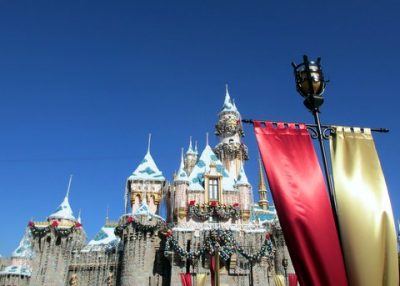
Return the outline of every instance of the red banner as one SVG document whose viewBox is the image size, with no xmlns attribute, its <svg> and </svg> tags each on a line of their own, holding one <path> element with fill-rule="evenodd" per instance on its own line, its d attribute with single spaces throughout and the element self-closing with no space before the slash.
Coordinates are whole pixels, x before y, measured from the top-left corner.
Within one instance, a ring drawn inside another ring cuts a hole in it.
<svg viewBox="0 0 400 286">
<path fill-rule="evenodd" d="M 211 286 L 215 286 L 215 258 L 217 256 L 211 256 L 210 254 L 209 258 L 210 260 L 210 265 L 211 281 Z"/>
<path fill-rule="evenodd" d="M 271 122 L 264 122 L 266 127 L 262 127 L 260 122 L 254 122 L 254 128 L 259 148 L 265 168 L 276 208 L 285 239 L 300 285 L 309 286 L 343 286 L 348 284 L 337 232 L 323 177 L 311 139 L 304 124 L 300 124 L 297 129 L 294 123 L 287 126 L 279 122 L 275 128 Z"/>
<path fill-rule="evenodd" d="M 298 284 L 298 280 L 296 274 L 290 273 L 289 275 L 288 273 L 289 286 L 297 286 Z"/>
<path fill-rule="evenodd" d="M 191 275 L 190 273 L 181 273 L 180 276 L 181 278 L 182 286 L 192 286 Z"/>
</svg>

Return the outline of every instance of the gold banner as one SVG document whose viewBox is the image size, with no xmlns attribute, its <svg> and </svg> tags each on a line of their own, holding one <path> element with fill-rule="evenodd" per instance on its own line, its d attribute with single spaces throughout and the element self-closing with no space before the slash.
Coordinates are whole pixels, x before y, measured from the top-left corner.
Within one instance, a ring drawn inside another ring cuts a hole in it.
<svg viewBox="0 0 400 286">
<path fill-rule="evenodd" d="M 286 278 L 282 275 L 275 275 L 274 278 L 274 285 L 277 286 L 286 286 L 285 279 Z"/>
<path fill-rule="evenodd" d="M 200 273 L 196 275 L 196 286 L 205 286 L 206 276 L 206 274 L 204 273 Z"/>
<path fill-rule="evenodd" d="M 337 127 L 330 140 L 330 146 L 334 181 L 340 232 L 349 285 L 356 286 L 399 286 L 398 260 L 395 228 L 392 209 L 384 177 L 371 133 L 369 129 L 362 130 L 355 128 L 353 132 L 349 128 Z"/>
</svg>

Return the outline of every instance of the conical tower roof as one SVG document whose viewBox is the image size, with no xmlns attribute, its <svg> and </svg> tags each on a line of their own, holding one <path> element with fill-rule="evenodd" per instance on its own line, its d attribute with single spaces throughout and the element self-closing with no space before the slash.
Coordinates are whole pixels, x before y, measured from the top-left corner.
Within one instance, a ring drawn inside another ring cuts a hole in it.
<svg viewBox="0 0 400 286">
<path fill-rule="evenodd" d="M 265 191 L 267 190 L 265 180 L 264 181 L 263 169 L 261 160 L 259 157 L 259 184 L 258 189 L 261 191 Z"/>
<path fill-rule="evenodd" d="M 240 172 L 236 181 L 236 184 L 234 185 L 250 185 L 249 181 L 248 180 L 247 176 L 245 172 L 243 164 L 242 163 Z"/>
<path fill-rule="evenodd" d="M 193 149 L 192 142 L 192 137 L 190 137 L 190 139 L 188 149 L 186 152 L 186 154 L 197 154 L 195 150 Z"/>
<path fill-rule="evenodd" d="M 129 180 L 142 180 L 161 181 L 165 181 L 165 177 L 162 174 L 162 173 L 158 168 L 154 160 L 151 155 L 150 150 L 150 141 L 151 135 L 149 135 L 149 142 L 147 152 L 144 158 L 140 164 L 138 165 L 136 169 L 128 179 Z"/>
<path fill-rule="evenodd" d="M 53 213 L 49 215 L 48 219 L 64 219 L 68 220 L 75 221 L 75 217 L 74 217 L 72 209 L 69 202 L 69 194 L 72 180 L 72 176 L 71 174 L 67 190 L 67 192 L 62 202 L 57 209 Z"/>
<path fill-rule="evenodd" d="M 187 174 L 185 170 L 184 169 L 184 165 L 183 148 L 182 150 L 180 166 L 175 178 L 175 182 L 189 182 L 189 179 Z"/>
<path fill-rule="evenodd" d="M 238 113 L 236 106 L 232 100 L 229 94 L 228 85 L 226 85 L 226 92 L 223 106 L 221 112 L 221 113 L 226 112 L 234 112 Z"/>
<path fill-rule="evenodd" d="M 158 168 L 155 162 L 150 153 L 151 152 L 147 152 L 144 158 L 129 178 L 129 180 L 144 180 L 161 181 L 165 181 L 165 177 L 163 176 L 161 171 Z"/>
</svg>

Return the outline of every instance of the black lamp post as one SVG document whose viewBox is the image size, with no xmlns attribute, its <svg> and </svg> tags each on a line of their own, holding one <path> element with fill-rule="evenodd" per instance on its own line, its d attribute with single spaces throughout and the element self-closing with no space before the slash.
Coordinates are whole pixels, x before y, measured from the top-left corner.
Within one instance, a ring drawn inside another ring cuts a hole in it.
<svg viewBox="0 0 400 286">
<path fill-rule="evenodd" d="M 307 56 L 305 54 L 303 57 L 304 62 L 298 65 L 292 63 L 294 70 L 296 85 L 297 90 L 304 99 L 304 104 L 313 114 L 316 125 L 316 130 L 312 130 L 315 132 L 320 144 L 326 180 L 328 188 L 331 205 L 334 215 L 336 225 L 338 225 L 336 210 L 336 203 L 334 193 L 334 188 L 333 188 L 329 171 L 325 149 L 323 141 L 326 136 L 322 129 L 319 116 L 320 111 L 319 108 L 323 103 L 324 99 L 323 95 L 326 84 L 320 63 L 321 59 L 319 58 L 315 61 L 309 61 Z"/>
</svg>

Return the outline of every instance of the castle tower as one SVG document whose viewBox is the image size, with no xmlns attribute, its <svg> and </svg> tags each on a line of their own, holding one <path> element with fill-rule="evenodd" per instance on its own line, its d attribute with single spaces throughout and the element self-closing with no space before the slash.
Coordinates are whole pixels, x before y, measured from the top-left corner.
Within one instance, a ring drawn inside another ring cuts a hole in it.
<svg viewBox="0 0 400 286">
<path fill-rule="evenodd" d="M 244 170 L 243 164 L 242 164 L 240 172 L 235 184 L 236 189 L 239 191 L 240 203 L 242 207 L 242 221 L 247 223 L 250 217 L 250 209 L 253 202 L 252 189 L 251 185 L 248 180 L 247 176 Z"/>
<path fill-rule="evenodd" d="M 183 220 L 185 218 L 187 210 L 187 196 L 186 192 L 189 185 L 189 178 L 185 170 L 185 167 L 183 154 L 183 150 L 182 148 L 181 160 L 179 169 L 175 177 L 174 178 L 174 204 L 173 209 L 175 214 L 177 214 L 177 218 L 179 218 L 179 220 Z"/>
<path fill-rule="evenodd" d="M 238 178 L 241 168 L 242 162 L 248 159 L 248 151 L 246 146 L 240 141 L 244 134 L 241 122 L 241 117 L 236 107 L 229 94 L 228 88 L 226 85 L 226 93 L 223 108 L 219 114 L 219 118 L 216 127 L 215 134 L 219 137 L 220 141 L 215 148 L 215 152 L 223 163 L 225 167 L 234 178 Z"/>
<path fill-rule="evenodd" d="M 121 218 L 115 231 L 116 235 L 121 239 L 119 250 L 119 268 L 118 273 L 119 281 L 118 285 L 125 286 L 144 285 L 161 286 L 162 282 L 162 278 L 156 273 L 154 267 L 156 258 L 162 255 L 158 253 L 160 243 L 160 239 L 157 232 L 157 226 L 161 224 L 162 218 L 158 216 L 160 203 L 161 201 L 166 181 L 162 173 L 158 168 L 150 152 L 150 135 L 147 152 L 143 160 L 132 174 L 127 180 L 127 193 L 130 198 L 131 213 L 125 215 Z"/>
<path fill-rule="evenodd" d="M 117 285 L 124 286 L 133 286 L 140 285 L 159 286 L 166 285 L 163 276 L 166 274 L 162 271 L 167 268 L 166 264 L 167 262 L 160 247 L 160 237 L 158 233 L 159 226 L 165 222 L 160 217 L 152 212 L 144 199 L 139 208 L 130 215 L 126 215 L 121 218 L 115 230 L 115 234 L 120 238 L 121 242 L 119 246 L 118 270 L 117 277 L 118 280 Z M 166 279 L 168 280 L 168 274 Z"/>
<path fill-rule="evenodd" d="M 62 202 L 55 212 L 50 215 L 46 222 L 30 222 L 29 226 L 32 237 L 32 243 L 35 255 L 32 265 L 32 272 L 31 281 L 29 285 L 34 286 L 58 286 L 65 285 L 66 278 L 68 274 L 68 270 L 73 250 L 81 249 L 85 243 L 86 237 L 81 225 L 75 218 L 69 203 L 69 195 L 72 178 L 71 176 L 69 182 L 67 192 Z"/>
<path fill-rule="evenodd" d="M 195 149 L 193 149 L 192 144 L 192 139 L 190 136 L 190 140 L 188 149 L 185 155 L 184 162 L 184 169 L 187 175 L 190 175 L 194 167 L 197 162 L 198 157 L 197 146 L 197 142 L 195 145 Z"/>
<path fill-rule="evenodd" d="M 151 155 L 150 150 L 150 141 L 151 137 L 149 135 L 149 142 L 147 152 L 144 158 L 133 173 L 128 177 L 127 182 L 127 195 L 130 195 L 130 205 L 133 213 L 139 208 L 141 203 L 146 200 L 153 214 L 158 213 L 158 210 L 162 196 L 163 192 L 163 188 L 165 183 L 165 179 L 162 173 L 158 168 L 154 160 Z"/>
<path fill-rule="evenodd" d="M 259 194 L 259 201 L 258 203 L 261 208 L 265 210 L 268 210 L 269 206 L 269 203 L 267 195 L 267 190 L 266 185 L 264 180 L 263 171 L 261 160 L 260 158 L 259 160 L 259 184 L 258 188 Z"/>
</svg>

